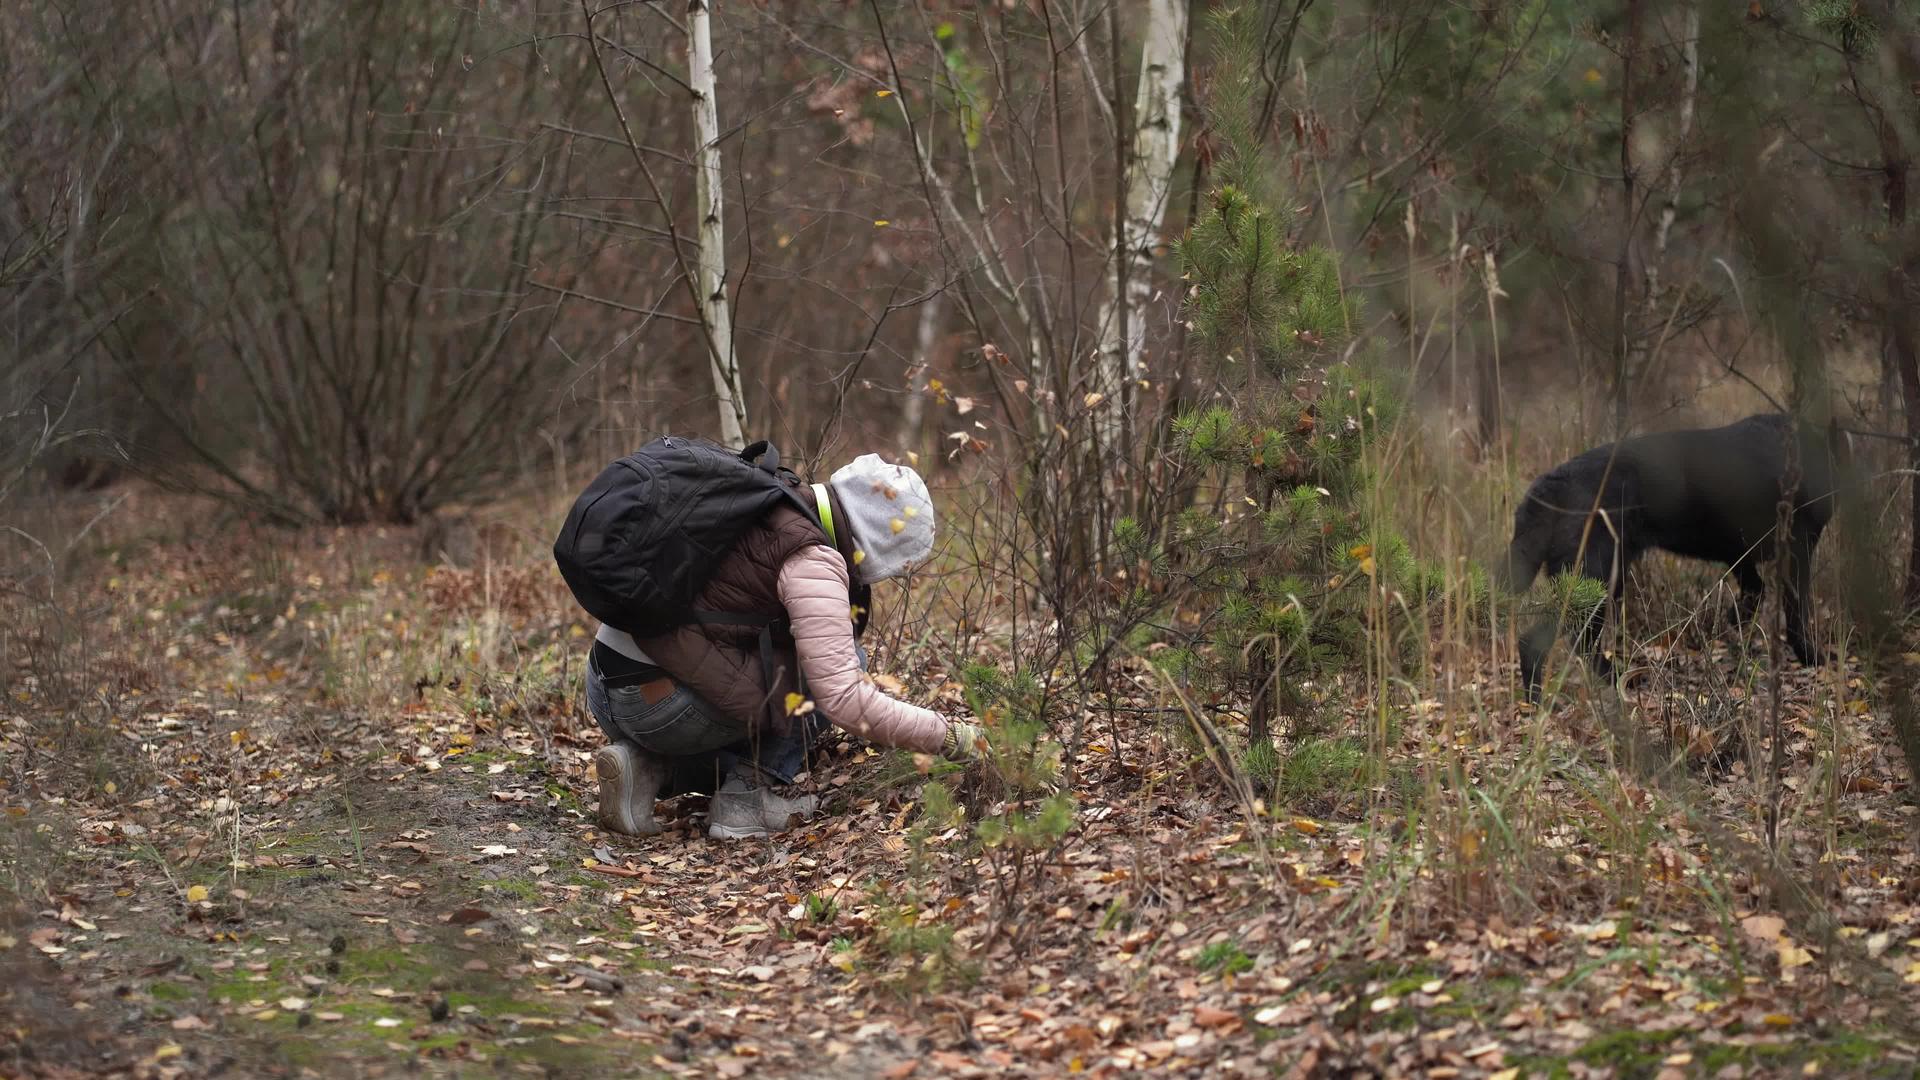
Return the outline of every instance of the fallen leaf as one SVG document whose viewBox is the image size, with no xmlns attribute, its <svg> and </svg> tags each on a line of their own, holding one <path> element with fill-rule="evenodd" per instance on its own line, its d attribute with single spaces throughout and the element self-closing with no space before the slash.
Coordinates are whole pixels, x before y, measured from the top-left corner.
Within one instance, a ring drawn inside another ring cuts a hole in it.
<svg viewBox="0 0 1920 1080">
<path fill-rule="evenodd" d="M 1238 1013 L 1209 1006 L 1202 1005 L 1196 1008 L 1194 1015 L 1194 1023 L 1201 1028 L 1222 1028 L 1239 1024 L 1242 1018 Z"/>
</svg>

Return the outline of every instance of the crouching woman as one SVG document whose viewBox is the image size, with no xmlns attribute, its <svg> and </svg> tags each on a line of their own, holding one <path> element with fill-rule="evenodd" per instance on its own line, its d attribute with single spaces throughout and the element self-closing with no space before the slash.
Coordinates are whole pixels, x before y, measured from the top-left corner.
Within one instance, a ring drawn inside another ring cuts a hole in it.
<svg viewBox="0 0 1920 1080">
<path fill-rule="evenodd" d="M 901 575 L 932 553 L 934 508 L 918 473 L 868 453 L 834 473 L 828 483 L 811 485 L 819 523 L 785 503 L 776 506 L 716 564 L 696 606 L 702 610 L 745 614 L 745 621 L 688 623 L 663 635 L 639 639 L 603 623 L 590 653 L 586 683 L 587 706 L 610 741 L 594 758 L 600 785 L 598 821 L 610 831 L 631 835 L 658 833 L 654 801 L 684 792 L 712 792 L 708 834 L 721 840 L 766 836 L 816 812 L 817 796 L 786 797 L 773 790 L 806 770 L 810 746 L 829 723 L 878 744 L 965 758 L 973 752 L 980 732 L 974 725 L 889 697 L 864 676 L 865 656 L 856 639 L 866 620 L 853 599 L 868 585 Z M 789 632 L 770 644 L 751 617 L 783 623 Z M 812 700 L 812 710 L 787 708 L 797 700 Z"/>
</svg>

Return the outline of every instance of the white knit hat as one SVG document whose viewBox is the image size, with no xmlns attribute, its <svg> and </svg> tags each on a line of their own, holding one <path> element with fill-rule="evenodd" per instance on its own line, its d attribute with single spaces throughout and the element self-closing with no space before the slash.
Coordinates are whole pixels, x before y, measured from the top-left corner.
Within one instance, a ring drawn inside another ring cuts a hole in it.
<svg viewBox="0 0 1920 1080">
<path fill-rule="evenodd" d="M 853 540 L 855 573 L 861 582 L 869 584 L 898 576 L 931 554 L 935 529 L 933 505 L 924 481 L 913 468 L 888 463 L 875 454 L 864 454 L 834 472 L 829 482 L 838 498 Z"/>
</svg>

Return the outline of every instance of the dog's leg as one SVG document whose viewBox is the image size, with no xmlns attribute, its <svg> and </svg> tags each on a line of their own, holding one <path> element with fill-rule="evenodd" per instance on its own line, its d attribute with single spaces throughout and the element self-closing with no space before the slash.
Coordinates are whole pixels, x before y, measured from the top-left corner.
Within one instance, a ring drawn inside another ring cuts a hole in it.
<svg viewBox="0 0 1920 1080">
<path fill-rule="evenodd" d="M 1551 616 L 1535 621 L 1518 636 L 1518 648 L 1522 681 L 1529 701 L 1539 702 L 1541 694 L 1541 671 L 1546 657 L 1551 650 L 1558 633 L 1557 620 Z"/>
<path fill-rule="evenodd" d="M 1752 621 L 1764 596 L 1765 586 L 1764 579 L 1753 559 L 1745 559 L 1731 568 L 1739 587 L 1739 595 L 1729 613 L 1730 627 L 1735 635 L 1741 634 Z"/>
</svg>

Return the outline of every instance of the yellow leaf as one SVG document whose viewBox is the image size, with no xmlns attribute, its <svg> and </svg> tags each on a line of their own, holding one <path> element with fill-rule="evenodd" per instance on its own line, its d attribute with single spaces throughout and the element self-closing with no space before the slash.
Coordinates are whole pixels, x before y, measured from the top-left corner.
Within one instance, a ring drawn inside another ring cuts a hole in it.
<svg viewBox="0 0 1920 1080">
<path fill-rule="evenodd" d="M 110 795 L 115 793 L 117 790 L 117 785 L 113 780 L 108 780 L 104 786 L 105 793 Z"/>
<path fill-rule="evenodd" d="M 878 98 L 885 98 L 892 95 L 893 91 L 889 89 L 882 89 L 875 92 L 875 96 Z"/>
<path fill-rule="evenodd" d="M 903 516 L 907 518 L 912 518 L 916 516 L 918 512 L 916 507 L 908 506 L 903 509 Z"/>
<path fill-rule="evenodd" d="M 1783 1028 L 1792 1026 L 1794 1020 L 1785 1014 L 1772 1013 L 1763 1016 L 1763 1022 L 1770 1027 Z"/>
<path fill-rule="evenodd" d="M 199 903 L 207 900 L 210 894 L 206 886 L 197 884 L 189 887 L 186 894 L 189 903 Z"/>
<path fill-rule="evenodd" d="M 1360 544 L 1352 548 L 1349 553 L 1351 557 L 1357 560 L 1367 559 L 1372 554 L 1372 548 L 1370 544 Z"/>
<path fill-rule="evenodd" d="M 853 565 L 858 566 L 865 560 L 865 553 L 863 549 L 856 549 L 853 555 Z"/>
<path fill-rule="evenodd" d="M 901 533 L 905 528 L 905 522 L 899 518 L 892 518 L 889 523 L 890 530 L 895 534 Z"/>
<path fill-rule="evenodd" d="M 1093 408 L 1102 403 L 1105 399 L 1105 394 L 1098 392 L 1089 392 L 1084 396 L 1083 401 L 1085 407 L 1089 408 Z"/>
<path fill-rule="evenodd" d="M 786 714 L 790 716 L 794 714 L 805 701 L 804 696 L 796 692 L 789 692 L 785 698 L 785 708 Z"/>
<path fill-rule="evenodd" d="M 1360 559 L 1359 566 L 1362 572 L 1371 578 L 1374 574 L 1376 569 L 1374 560 L 1370 557 Z"/>
<path fill-rule="evenodd" d="M 1600 83 L 1603 77 L 1600 71 L 1596 68 L 1588 68 L 1583 75 L 1584 81 L 1591 85 Z"/>
<path fill-rule="evenodd" d="M 874 227 L 879 228 L 883 228 L 890 225 L 890 221 L 887 219 L 875 219 L 873 223 Z"/>
<path fill-rule="evenodd" d="M 1317 822 L 1307 818 L 1295 818 L 1292 823 L 1293 828 L 1302 833 L 1309 835 L 1317 834 L 1322 830 L 1322 826 Z"/>
</svg>

